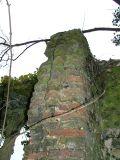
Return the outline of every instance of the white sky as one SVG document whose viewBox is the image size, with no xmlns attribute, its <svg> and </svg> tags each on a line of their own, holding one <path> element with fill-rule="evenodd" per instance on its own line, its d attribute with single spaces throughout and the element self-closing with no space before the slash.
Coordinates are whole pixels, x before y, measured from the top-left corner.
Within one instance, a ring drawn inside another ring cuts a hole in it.
<svg viewBox="0 0 120 160">
<path fill-rule="evenodd" d="M 10 160 L 22 160 L 24 153 L 24 145 L 21 145 L 22 140 L 23 141 L 26 141 L 30 139 L 24 134 L 22 134 L 18 136 L 15 141 L 14 147 L 14 151 L 10 158 Z M 21 133 L 25 132 L 25 128 L 23 128 L 25 127 L 21 128 L 20 133 Z"/>
<path fill-rule="evenodd" d="M 113 16 L 112 14 L 118 6 L 113 0 L 8 0 L 11 4 L 12 19 L 13 39 L 13 43 L 17 43 L 31 40 L 38 39 L 50 38 L 50 36 L 58 32 L 64 31 L 76 28 L 87 29 L 97 27 L 113 27 L 112 22 Z M 106 59 L 113 58 L 120 59 L 120 47 L 116 47 L 112 44 L 111 40 L 113 37 L 113 32 L 94 32 L 85 34 L 90 46 L 91 51 L 97 58 L 102 59 Z M 44 55 L 44 53 L 46 46 L 44 43 L 40 43 L 30 49 L 21 56 L 18 60 L 13 63 L 12 76 L 19 76 L 23 74 L 27 74 L 36 70 L 40 65 L 42 63 L 47 59 Z M 2 2 L 0 5 L 0 27 L 2 31 L 3 31 L 5 35 L 9 36 L 8 17 L 7 13 L 6 0 L 2 0 Z M 8 73 L 8 67 L 0 69 L 0 77 Z M 15 49 L 14 54 L 20 52 L 20 49 Z M 85 18 L 84 27 L 83 22 Z"/>
</svg>

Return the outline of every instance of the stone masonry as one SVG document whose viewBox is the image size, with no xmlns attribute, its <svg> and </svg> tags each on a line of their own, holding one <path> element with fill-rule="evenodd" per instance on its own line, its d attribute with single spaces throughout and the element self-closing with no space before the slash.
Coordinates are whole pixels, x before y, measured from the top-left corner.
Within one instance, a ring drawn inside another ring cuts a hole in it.
<svg viewBox="0 0 120 160">
<path fill-rule="evenodd" d="M 70 31 L 58 33 L 52 36 L 45 52 L 45 54 L 48 58 L 47 62 L 43 63 L 40 68 L 38 74 L 38 82 L 35 86 L 35 90 L 32 97 L 30 107 L 28 114 L 28 125 L 32 127 L 30 127 L 30 136 L 31 134 L 29 145 L 26 147 L 24 160 L 28 160 L 103 160 L 101 150 L 99 144 L 95 138 L 93 126 L 90 121 L 90 116 L 89 111 L 94 109 L 95 105 L 93 104 L 83 108 L 84 105 L 92 99 L 91 87 L 90 84 L 91 84 L 92 68 L 87 69 L 87 59 L 92 56 L 86 39 L 83 35 L 81 31 L 76 29 Z"/>
</svg>

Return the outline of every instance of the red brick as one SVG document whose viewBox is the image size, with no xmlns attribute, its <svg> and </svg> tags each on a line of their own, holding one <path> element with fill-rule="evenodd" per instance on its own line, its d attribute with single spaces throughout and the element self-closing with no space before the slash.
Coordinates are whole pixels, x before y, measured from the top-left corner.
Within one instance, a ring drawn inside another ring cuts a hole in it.
<svg viewBox="0 0 120 160">
<path fill-rule="evenodd" d="M 61 129 L 51 130 L 49 133 L 49 135 L 52 136 L 58 136 L 71 137 L 85 137 L 86 136 L 86 132 L 84 130 L 72 129 L 65 129 L 59 128 Z"/>
<path fill-rule="evenodd" d="M 74 158 L 77 157 L 78 158 L 83 156 L 83 151 L 79 150 L 71 150 L 66 148 L 64 149 L 54 149 L 47 151 L 42 151 L 38 153 L 32 153 L 28 155 L 27 154 L 25 158 L 28 160 L 37 160 L 44 157 L 44 158 L 47 157 L 52 157 L 50 158 L 54 157 L 54 159 L 57 158 L 55 159 L 59 158 L 59 160 L 63 160 L 67 158 L 74 157 Z"/>
</svg>

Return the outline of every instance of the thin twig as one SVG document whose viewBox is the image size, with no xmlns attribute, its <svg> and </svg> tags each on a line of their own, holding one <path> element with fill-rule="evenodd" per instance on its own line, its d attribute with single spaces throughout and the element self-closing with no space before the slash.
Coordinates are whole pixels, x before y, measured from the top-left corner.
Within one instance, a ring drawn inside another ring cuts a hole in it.
<svg viewBox="0 0 120 160">
<path fill-rule="evenodd" d="M 4 50 L 4 52 L 0 58 L 0 62 L 3 61 L 3 58 L 7 53 L 10 49 L 11 48 L 8 48 Z M 6 51 L 5 52 L 5 50 L 6 50 Z"/>
<path fill-rule="evenodd" d="M 97 31 L 113 31 L 120 32 L 120 28 L 116 28 L 104 27 L 97 27 L 95 28 L 84 30 L 81 32 L 86 33 Z M 49 39 L 40 39 L 42 40 L 37 40 L 27 41 L 22 43 L 18 43 L 11 45 L 12 48 L 21 46 L 33 43 L 45 42 L 49 42 L 51 40 Z M 4 42 L 0 43 L 0 45 L 2 45 L 10 47 L 11 46 L 7 43 L 2 43 Z"/>
<path fill-rule="evenodd" d="M 17 57 L 13 59 L 13 61 L 17 60 L 27 49 L 36 44 L 40 42 L 35 42 L 31 44 L 22 51 Z"/>
<path fill-rule="evenodd" d="M 5 124 L 6 124 L 7 113 L 9 105 L 9 100 L 10 92 L 11 78 L 12 63 L 12 55 L 13 57 L 12 50 L 12 46 L 11 48 L 12 44 L 12 31 L 11 20 L 11 16 L 10 5 L 8 1 L 9 0 L 6 0 L 7 5 L 8 9 L 9 23 L 10 37 L 10 42 L 9 46 L 10 50 L 10 60 L 9 75 L 8 84 L 7 91 L 6 106 L 5 110 L 5 114 L 3 122 L 2 130 L 1 137 L 4 137 Z"/>
<path fill-rule="evenodd" d="M 7 106 L 4 105 L 1 109 L 0 107 L 0 111 Z"/>
<path fill-rule="evenodd" d="M 10 48 L 12 48 L 26 45 L 31 44 L 26 48 L 15 58 L 12 60 L 14 61 L 20 57 L 27 49 L 36 44 L 40 42 L 46 42 L 46 43 L 50 41 L 50 39 L 42 39 L 40 40 L 36 40 L 28 41 L 21 43 L 17 43 L 10 46 L 10 44 L 9 44 L 5 42 L 6 43 L 2 42 L 1 41 L 0 45 L 6 46 Z M 88 33 L 96 31 L 113 31 L 120 32 L 120 28 L 116 28 L 104 27 L 99 27 L 97 28 L 98 27 L 90 29 L 84 30 L 83 29 L 82 33 Z M 0 37 L 2 39 L 5 41 L 5 39 Z M 5 56 L 1 57 L 3 58 Z M 2 58 L 1 60 L 2 62 Z"/>
<path fill-rule="evenodd" d="M 0 36 L 0 39 L 4 40 L 4 43 L 6 43 L 6 39 L 5 38 Z"/>
<path fill-rule="evenodd" d="M 14 47 L 17 47 L 29 44 L 33 43 L 46 42 L 50 41 L 50 39 L 40 39 L 42 40 L 37 40 L 27 41 L 22 43 L 18 43 L 11 45 L 12 49 Z M 7 43 L 0 43 L 0 45 L 2 45 L 10 47 L 11 46 Z"/>
<path fill-rule="evenodd" d="M 120 32 L 120 28 L 116 28 L 104 27 L 97 27 L 95 28 L 84 30 L 81 32 L 86 33 L 97 31 L 115 31 Z"/>
<path fill-rule="evenodd" d="M 12 47 L 16 47 L 26 45 L 32 43 L 47 42 L 51 41 L 49 40 L 51 39 L 42 39 L 40 40 L 36 40 L 28 41 L 21 43 L 13 44 Z"/>
</svg>

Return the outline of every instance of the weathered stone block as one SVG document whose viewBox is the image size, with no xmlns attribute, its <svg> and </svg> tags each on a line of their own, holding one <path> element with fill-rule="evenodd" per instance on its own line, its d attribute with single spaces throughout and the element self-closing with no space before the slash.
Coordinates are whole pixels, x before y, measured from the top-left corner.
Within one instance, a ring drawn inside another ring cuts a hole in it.
<svg viewBox="0 0 120 160">
<path fill-rule="evenodd" d="M 31 144 L 28 146 L 34 146 L 34 149 L 28 149 L 27 154 L 25 159 L 28 160 L 31 158 L 31 160 L 70 160 L 104 160 L 101 158 L 102 153 L 92 132 L 92 124 L 88 128 L 89 114 L 89 110 L 83 107 L 86 102 L 91 98 L 90 81 L 89 83 L 91 71 L 88 74 L 87 66 L 86 68 L 88 56 L 92 57 L 86 39 L 83 35 L 80 30 L 73 30 L 66 32 L 58 33 L 53 36 L 48 44 L 45 54 L 48 58 L 48 61 L 41 66 L 38 76 L 38 82 L 35 87 L 35 92 L 31 101 L 30 109 L 29 113 L 28 120 L 31 124 L 36 122 L 41 121 L 34 126 L 34 131 L 31 127 Z M 99 154 L 95 154 L 96 151 Z"/>
</svg>

